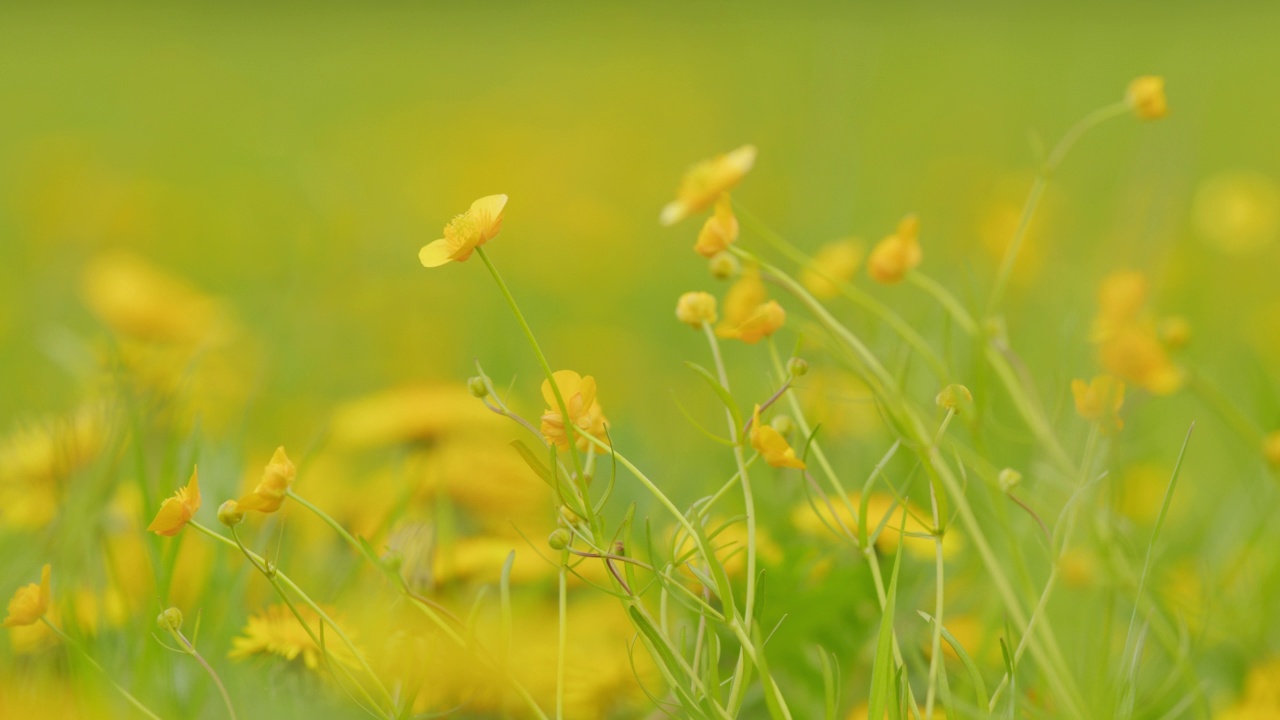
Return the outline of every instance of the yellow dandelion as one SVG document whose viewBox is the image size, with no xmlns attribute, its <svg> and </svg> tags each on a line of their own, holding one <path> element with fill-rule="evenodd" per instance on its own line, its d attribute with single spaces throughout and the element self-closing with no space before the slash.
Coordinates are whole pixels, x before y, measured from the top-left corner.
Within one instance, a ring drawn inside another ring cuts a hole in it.
<svg viewBox="0 0 1280 720">
<path fill-rule="evenodd" d="M 232 648 L 228 655 L 230 659 L 241 660 L 260 655 L 272 655 L 291 661 L 301 658 L 306 669 L 320 672 L 324 657 L 324 650 L 312 639 L 311 634 L 320 637 L 321 620 L 314 610 L 304 605 L 297 605 L 299 615 L 311 629 L 310 635 L 297 618 L 285 604 L 274 604 L 251 615 L 241 635 L 232 640 Z M 331 658 L 351 667 L 354 659 L 344 643 L 326 642 L 326 648 Z M 329 627 L 325 635 L 332 637 L 334 632 Z M 332 611 L 325 609 L 326 614 L 333 616 Z"/>
</svg>

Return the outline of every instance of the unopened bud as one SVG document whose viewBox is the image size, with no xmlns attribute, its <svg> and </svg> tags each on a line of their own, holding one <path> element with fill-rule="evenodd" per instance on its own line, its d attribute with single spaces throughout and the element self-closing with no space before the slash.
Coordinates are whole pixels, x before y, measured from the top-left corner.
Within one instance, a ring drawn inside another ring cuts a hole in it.
<svg viewBox="0 0 1280 720">
<path fill-rule="evenodd" d="M 486 398 L 489 394 L 488 386 L 482 377 L 476 376 L 468 379 L 467 384 L 467 388 L 470 394 L 475 397 L 481 399 Z"/>
<path fill-rule="evenodd" d="M 235 500 L 228 500 L 220 505 L 217 512 L 217 518 L 220 523 L 228 527 L 233 527 L 243 521 L 244 517 L 244 512 L 240 510 Z"/>
<path fill-rule="evenodd" d="M 952 384 L 945 387 L 936 397 L 936 402 L 939 407 L 961 413 L 966 406 L 973 401 L 972 395 L 968 388 L 959 384 Z"/>
<path fill-rule="evenodd" d="M 563 550 L 568 547 L 572 539 L 572 535 L 570 531 L 564 528 L 558 528 L 549 535 L 547 542 L 549 546 L 555 550 Z"/>
<path fill-rule="evenodd" d="M 998 473 L 997 482 L 1000 490 L 1007 493 L 1019 484 L 1022 478 L 1021 473 L 1011 468 L 1004 468 Z"/>
<path fill-rule="evenodd" d="M 583 522 L 583 518 L 566 505 L 561 505 L 559 508 L 559 516 L 561 522 L 570 526 L 573 526 Z"/>
<path fill-rule="evenodd" d="M 730 279 L 737 276 L 741 270 L 741 265 L 738 259 L 733 255 L 726 251 L 722 251 L 711 257 L 709 261 L 709 271 L 713 278 L 720 280 Z"/>
<path fill-rule="evenodd" d="M 179 630 L 183 622 L 183 615 L 181 611 L 175 607 L 169 607 L 157 616 L 157 623 L 160 628 L 167 631 L 172 630 Z"/>
<path fill-rule="evenodd" d="M 791 377 L 801 377 L 807 374 L 809 370 L 809 365 L 805 359 L 798 357 L 792 357 L 787 364 L 787 370 Z"/>
</svg>

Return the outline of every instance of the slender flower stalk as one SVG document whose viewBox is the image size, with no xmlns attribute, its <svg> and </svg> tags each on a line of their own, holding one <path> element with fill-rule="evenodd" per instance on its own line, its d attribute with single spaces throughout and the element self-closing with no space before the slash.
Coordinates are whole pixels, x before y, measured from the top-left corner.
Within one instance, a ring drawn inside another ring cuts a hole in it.
<svg viewBox="0 0 1280 720">
<path fill-rule="evenodd" d="M 42 615 L 39 619 L 67 644 L 77 652 L 117 690 L 127 702 L 144 715 L 153 720 L 160 720 L 160 718 L 133 695 L 112 679 L 105 669 L 80 645 L 46 617 Z"/>
</svg>

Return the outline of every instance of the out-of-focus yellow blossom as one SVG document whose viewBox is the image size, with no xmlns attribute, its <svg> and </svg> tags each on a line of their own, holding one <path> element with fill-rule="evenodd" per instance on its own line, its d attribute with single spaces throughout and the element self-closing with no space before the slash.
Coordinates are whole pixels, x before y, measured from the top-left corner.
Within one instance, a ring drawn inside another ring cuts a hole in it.
<svg viewBox="0 0 1280 720">
<path fill-rule="evenodd" d="M 444 227 L 444 238 L 433 241 L 420 250 L 419 258 L 422 265 L 429 268 L 440 266 L 453 261 L 465 261 L 471 256 L 475 249 L 495 237 L 501 230 L 504 210 L 508 197 L 504 194 L 483 197 L 473 202 L 466 212 L 457 216 Z"/>
<path fill-rule="evenodd" d="M 749 344 L 753 344 L 773 334 L 785 324 L 786 316 L 785 310 L 775 301 L 769 300 L 759 306 L 736 327 L 717 329 L 717 335 L 726 338 L 737 339 Z"/>
<path fill-rule="evenodd" d="M 184 280 L 168 273 L 135 256 L 123 253 L 110 253 L 94 259 L 84 270 L 81 285 L 82 296 L 89 310 L 118 335 L 144 341 L 193 345 L 216 345 L 229 339 L 235 330 L 230 315 L 218 300 L 206 295 Z"/>
<path fill-rule="evenodd" d="M 723 194 L 735 187 L 753 166 L 757 152 L 755 145 L 744 145 L 730 152 L 698 163 L 685 172 L 677 191 L 677 199 L 663 207 L 660 217 L 661 224 L 668 226 L 709 207 Z"/>
<path fill-rule="evenodd" d="M 321 673 L 324 656 L 324 650 L 314 642 L 292 611 L 285 604 L 274 604 L 251 615 L 241 635 L 234 638 L 228 657 L 237 660 L 247 659 L 257 655 L 273 655 L 292 661 L 301 657 L 306 668 Z M 353 667 L 354 659 L 344 643 L 326 641 L 325 646 L 331 659 Z M 316 612 L 304 604 L 298 604 L 297 608 L 301 617 L 311 628 L 312 633 L 320 637 L 321 621 Z M 334 637 L 333 629 L 329 628 L 325 633 L 326 637 Z M 333 609 L 325 608 L 326 615 L 334 617 Z M 351 636 L 352 632 L 344 627 L 347 636 Z"/>
<path fill-rule="evenodd" d="M 1272 245 L 1280 234 L 1280 188 L 1271 177 L 1257 172 L 1233 172 L 1214 175 L 1201 182 L 1194 196 L 1192 214 L 1196 230 L 1206 244 L 1227 255 L 1247 255 Z"/>
<path fill-rule="evenodd" d="M 38 423 L 21 429 L 0 441 L 0 526 L 21 530 L 32 530 L 46 526 L 56 515 L 64 492 L 67 479 L 98 456 L 104 444 L 106 431 L 102 410 L 95 407 L 84 407 L 68 418 Z"/>
<path fill-rule="evenodd" d="M 822 436 L 829 437 L 835 435 L 861 437 L 868 437 L 884 429 L 884 420 L 878 412 L 873 394 L 861 379 L 851 373 L 831 368 L 816 368 L 794 385 L 801 395 L 806 411 L 815 422 L 822 422 Z"/>
<path fill-rule="evenodd" d="M 410 442 L 429 442 L 448 436 L 490 431 L 503 426 L 503 419 L 488 410 L 461 385 L 445 384 L 424 384 L 393 388 L 356 399 L 339 406 L 334 412 L 330 426 L 330 437 L 337 446 L 352 448 L 362 448 Z"/>
<path fill-rule="evenodd" d="M 1123 404 L 1125 387 L 1123 382 L 1109 375 L 1100 375 L 1087 382 L 1081 379 L 1074 379 L 1070 384 L 1077 413 L 1084 419 L 1098 424 L 1104 432 L 1114 432 L 1123 428 L 1124 422 L 1118 415 Z"/>
<path fill-rule="evenodd" d="M 713 552 L 731 578 L 740 577 L 745 570 L 748 535 L 745 522 L 734 522 L 726 525 L 720 517 L 704 520 L 704 531 L 708 537 Z M 779 565 L 785 558 L 781 548 L 765 528 L 756 526 L 756 547 L 758 561 L 766 565 Z M 688 558 L 703 576 L 709 577 L 710 573 L 699 555 L 695 555 L 696 545 L 687 533 L 682 533 L 679 546 L 675 552 L 676 556 Z M 686 564 L 680 568 L 686 577 L 692 579 L 696 577 Z"/>
<path fill-rule="evenodd" d="M 1172 360 L 1158 333 L 1158 324 L 1145 309 L 1150 287 L 1145 276 L 1139 272 L 1121 271 L 1103 278 L 1098 295 L 1098 313 L 1094 320 L 1090 337 L 1097 346 L 1100 365 L 1111 375 L 1158 395 L 1169 394 L 1179 389 L 1185 383 L 1185 373 Z"/>
<path fill-rule="evenodd" d="M 821 512 L 820 517 L 807 502 L 796 505 L 790 515 L 791 522 L 800 532 L 814 536 L 830 536 L 828 525 L 839 530 L 843 527 L 857 535 L 857 525 L 844 500 L 832 495 L 830 506 L 835 509 L 836 517 L 832 516 L 826 503 L 819 501 L 817 505 Z M 900 541 L 899 524 L 902 507 L 889 493 L 875 492 L 868 499 L 868 537 L 873 534 L 888 514 L 889 518 L 876 541 L 877 548 L 886 553 L 895 552 Z M 913 503 L 909 503 L 905 529 L 906 534 L 904 551 L 918 558 L 933 559 L 936 550 L 930 527 L 917 518 L 927 518 L 929 514 Z M 954 525 L 943 535 L 943 553 L 946 558 L 952 557 L 963 547 Z M 853 492 L 846 496 L 855 513 L 860 510 L 861 492 Z"/>
<path fill-rule="evenodd" d="M 741 277 L 729 288 L 722 304 L 723 318 L 717 329 L 717 334 L 724 338 L 724 333 L 740 325 L 755 312 L 757 308 L 767 300 L 767 291 L 757 268 L 752 265 L 743 270 Z"/>
<path fill-rule="evenodd" d="M 919 221 L 915 215 L 907 215 L 899 224 L 895 233 L 883 239 L 874 247 L 868 260 L 868 275 L 875 281 L 886 284 L 893 284 L 901 281 L 906 274 L 921 263 L 923 255 L 918 239 Z"/>
<path fill-rule="evenodd" d="M 241 497 L 237 502 L 239 509 L 243 511 L 254 510 L 265 513 L 272 513 L 279 509 L 296 474 L 296 469 L 281 446 L 276 449 L 270 462 L 265 466 L 261 480 L 255 487 L 253 491 Z"/>
<path fill-rule="evenodd" d="M 1090 550 L 1079 547 L 1070 547 L 1057 559 L 1057 566 L 1065 583 L 1070 587 L 1084 588 L 1092 585 L 1099 580 L 1099 561 L 1095 554 Z"/>
<path fill-rule="evenodd" d="M 437 546 L 432 569 L 432 579 L 436 584 L 460 581 L 471 581 L 483 583 L 494 583 L 500 580 L 503 565 L 512 550 L 516 553 L 510 576 L 513 583 L 519 584 L 553 576 L 556 571 L 554 567 L 540 558 L 523 538 L 512 538 L 479 536 L 458 539 L 446 546 Z"/>
<path fill-rule="evenodd" d="M 840 292 L 839 284 L 851 281 L 861 265 L 864 253 L 861 243 L 853 239 L 843 239 L 826 244 L 816 252 L 810 263 L 800 273 L 799 280 L 812 295 L 821 299 L 835 298 Z"/>
<path fill-rule="evenodd" d="M 597 398 L 596 382 L 593 376 L 582 376 L 572 371 L 557 371 L 552 374 L 568 412 L 568 421 L 574 427 L 604 442 L 608 442 L 605 432 L 607 422 Z M 555 444 L 561 451 L 569 448 L 569 439 L 555 394 L 549 381 L 544 380 L 540 391 L 548 408 L 541 417 L 541 430 L 547 442 Z M 592 445 L 585 437 L 577 437 L 576 444 L 579 450 L 584 452 Z"/>
<path fill-rule="evenodd" d="M 716 203 L 714 213 L 705 222 L 697 238 L 694 248 L 695 252 L 707 258 L 711 258 L 724 251 L 735 242 L 739 234 L 739 223 L 733 212 L 730 195 L 726 192 L 722 194 Z"/>
<path fill-rule="evenodd" d="M 82 686 L 75 682 L 75 678 L 65 677 L 58 679 L 31 672 L 29 668 L 20 666 L 13 668 L 14 672 L 0 676 L 0 686 L 6 690 L 0 693 L 0 718 L 38 718 L 42 720 L 81 720 L 88 715 L 84 706 Z M 40 625 L 28 629 L 40 629 L 52 636 L 52 632 Z"/>
<path fill-rule="evenodd" d="M 164 536 L 175 536 L 192 518 L 201 505 L 201 499 L 198 480 L 198 467 L 194 471 L 186 487 L 178 490 L 175 496 L 164 500 L 156 516 L 147 528 L 148 531 Z"/>
<path fill-rule="evenodd" d="M 704 323 L 713 324 L 717 321 L 716 298 L 707 292 L 686 292 L 679 298 L 676 310 L 676 316 L 679 321 L 697 329 L 701 328 Z"/>
<path fill-rule="evenodd" d="M 1269 432 L 1264 438 L 1263 445 L 1263 454 L 1269 464 L 1274 468 L 1280 468 L 1280 429 Z"/>
<path fill-rule="evenodd" d="M 467 511 L 472 520 L 495 532 L 512 533 L 511 522 L 517 522 L 522 529 L 543 528 L 542 523 L 549 522 L 548 510 L 551 506 L 552 491 L 513 451 L 496 441 L 479 439 L 474 442 L 451 442 L 430 453 L 425 453 L 407 463 L 406 475 L 411 483 L 416 481 L 414 500 L 428 504 L 441 495 L 447 495 L 454 506 Z M 391 496 L 372 507 L 384 513 Z M 384 478 L 385 483 L 404 482 L 395 478 Z"/>
<path fill-rule="evenodd" d="M 1148 75 L 1135 78 L 1129 85 L 1126 92 L 1126 100 L 1137 116 L 1144 120 L 1153 120 L 1162 118 L 1167 115 L 1167 104 L 1164 87 L 1164 77 Z"/>
<path fill-rule="evenodd" d="M 18 589 L 8 603 L 7 614 L 3 625 L 10 628 L 31 625 L 39 621 L 49 609 L 51 598 L 50 581 L 51 567 L 48 563 L 42 567 L 40 584 L 31 583 Z"/>
<path fill-rule="evenodd" d="M 1214 714 L 1214 720 L 1274 720 L 1280 717 L 1280 658 L 1273 658 L 1251 668 L 1246 676 L 1243 691 L 1238 701 L 1232 705 Z"/>
<path fill-rule="evenodd" d="M 793 468 L 802 470 L 806 468 L 805 462 L 797 456 L 795 451 L 784 437 L 777 430 L 761 421 L 760 414 L 760 405 L 756 404 L 753 411 L 753 420 L 750 432 L 750 442 L 770 466 L 777 468 Z"/>
<path fill-rule="evenodd" d="M 1192 330 L 1190 322 L 1184 317 L 1175 315 L 1162 318 L 1157 325 L 1157 333 L 1162 344 L 1171 349 L 1179 349 L 1185 347 L 1192 339 Z"/>
</svg>

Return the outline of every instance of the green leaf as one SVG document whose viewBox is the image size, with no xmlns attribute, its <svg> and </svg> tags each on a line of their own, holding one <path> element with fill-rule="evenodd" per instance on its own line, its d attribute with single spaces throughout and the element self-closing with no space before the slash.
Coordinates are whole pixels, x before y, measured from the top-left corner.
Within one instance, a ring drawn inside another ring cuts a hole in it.
<svg viewBox="0 0 1280 720">
<path fill-rule="evenodd" d="M 555 475 L 529 447 L 523 441 L 516 439 L 512 439 L 508 444 L 515 449 L 528 466 L 546 483 L 554 489 L 555 487 Z"/>
<path fill-rule="evenodd" d="M 899 572 L 902 562 L 902 549 L 905 543 L 899 543 L 895 557 L 895 563 L 887 594 L 886 602 L 880 626 L 875 657 L 872 668 L 872 684 L 869 702 L 868 718 L 883 718 L 890 703 L 897 704 L 895 688 L 895 671 L 892 647 L 894 635 L 893 627 Z M 903 527 L 907 514 L 903 511 Z"/>
<path fill-rule="evenodd" d="M 940 633 L 942 637 L 953 649 L 968 673 L 977 697 L 977 707 L 986 708 L 989 704 L 989 696 L 981 672 L 972 658 L 957 639 L 944 626 L 940 626 Z M 916 611 L 930 624 L 936 623 L 936 619 L 922 611 Z"/>
</svg>

